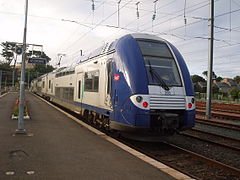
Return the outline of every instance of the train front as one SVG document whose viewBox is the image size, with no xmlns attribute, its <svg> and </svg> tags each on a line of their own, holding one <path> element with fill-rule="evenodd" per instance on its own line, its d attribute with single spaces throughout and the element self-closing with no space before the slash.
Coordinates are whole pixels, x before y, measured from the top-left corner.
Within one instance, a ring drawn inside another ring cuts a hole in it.
<svg viewBox="0 0 240 180">
<path fill-rule="evenodd" d="M 134 34 L 130 35 L 127 35 L 120 39 L 116 45 L 115 65 L 113 70 L 114 74 L 113 91 L 114 122 L 110 125 L 118 129 L 127 132 L 142 133 L 146 133 L 166 135 L 172 134 L 177 131 L 187 129 L 193 127 L 195 122 L 195 109 L 194 94 L 191 79 L 186 65 L 179 51 L 171 44 L 164 40 L 154 36 L 143 34 Z"/>
</svg>

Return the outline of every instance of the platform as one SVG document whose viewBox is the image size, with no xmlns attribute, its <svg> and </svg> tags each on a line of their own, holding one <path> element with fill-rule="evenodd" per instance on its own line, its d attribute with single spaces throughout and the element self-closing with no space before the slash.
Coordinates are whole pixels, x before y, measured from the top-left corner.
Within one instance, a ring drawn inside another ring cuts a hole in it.
<svg viewBox="0 0 240 180">
<path fill-rule="evenodd" d="M 95 179 L 99 180 L 103 179 L 120 180 L 141 180 L 145 179 L 158 180 L 172 180 L 174 178 L 167 174 L 118 147 L 100 136 L 98 136 L 73 120 L 30 93 L 26 92 L 26 99 L 28 100 L 31 119 L 25 121 L 25 127 L 29 136 L 15 136 L 15 131 L 17 127 L 17 121 L 11 119 L 11 111 L 18 95 L 17 93 L 10 93 L 0 98 L 0 179 L 3 180 L 29 180 L 79 180 L 87 179 L 91 180 Z"/>
</svg>

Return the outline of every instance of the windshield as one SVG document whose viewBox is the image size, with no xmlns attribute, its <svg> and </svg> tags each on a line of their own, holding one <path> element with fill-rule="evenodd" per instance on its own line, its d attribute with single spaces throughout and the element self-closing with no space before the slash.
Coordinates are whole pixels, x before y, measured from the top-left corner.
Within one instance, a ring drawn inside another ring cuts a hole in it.
<svg viewBox="0 0 240 180">
<path fill-rule="evenodd" d="M 163 84 L 158 80 L 160 79 L 168 86 L 182 86 L 177 66 L 173 57 L 169 49 L 166 44 L 162 42 L 158 42 L 146 41 L 138 40 L 138 43 L 143 55 L 144 60 L 148 76 L 149 84 L 152 85 L 156 85 Z M 159 78 L 154 78 L 152 71 L 153 72 L 159 76 Z"/>
</svg>

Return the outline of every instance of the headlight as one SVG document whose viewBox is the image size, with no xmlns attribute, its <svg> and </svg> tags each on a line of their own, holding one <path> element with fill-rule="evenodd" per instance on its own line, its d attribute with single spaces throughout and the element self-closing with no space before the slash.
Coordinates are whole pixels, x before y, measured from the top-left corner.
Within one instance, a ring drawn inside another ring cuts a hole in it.
<svg viewBox="0 0 240 180">
<path fill-rule="evenodd" d="M 195 99 L 193 97 L 191 100 L 192 105 L 193 104 L 195 103 Z"/>
<path fill-rule="evenodd" d="M 142 96 L 137 96 L 136 99 L 137 102 L 140 103 L 142 102 L 143 98 Z"/>
</svg>

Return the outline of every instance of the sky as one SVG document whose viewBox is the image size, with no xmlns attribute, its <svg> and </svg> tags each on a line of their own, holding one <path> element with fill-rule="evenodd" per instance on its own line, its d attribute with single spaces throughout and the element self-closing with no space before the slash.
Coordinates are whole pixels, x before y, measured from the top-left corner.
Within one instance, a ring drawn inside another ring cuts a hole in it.
<svg viewBox="0 0 240 180">
<path fill-rule="evenodd" d="M 187 64 L 191 75 L 195 74 L 203 76 L 202 72 L 208 70 L 208 40 L 209 28 L 208 24 L 209 14 L 209 6 L 210 0 L 159 0 L 154 3 L 154 0 L 120 0 L 101 0 L 29 0 L 28 6 L 27 39 L 27 43 L 34 44 L 43 45 L 43 50 L 51 59 L 50 64 L 54 66 L 58 63 L 59 58 L 58 54 L 66 54 L 62 57 L 61 66 L 65 66 L 74 64 L 80 56 L 80 49 L 86 54 L 107 42 L 109 42 L 123 35 L 137 32 L 142 33 L 154 34 L 169 41 L 177 47 L 182 54 Z M 240 0 L 215 0 L 214 56 L 213 65 L 213 70 L 217 76 L 232 78 L 240 74 Z M 25 0 L 0 0 L 0 42 L 23 42 L 24 17 L 25 9 Z M 39 50 L 39 47 L 34 47 L 34 50 Z M 155 19 L 153 21 L 153 15 L 155 15 Z M 1 56 L 0 60 L 4 60 Z M 139 17 L 137 15 L 138 11 Z"/>
</svg>

